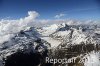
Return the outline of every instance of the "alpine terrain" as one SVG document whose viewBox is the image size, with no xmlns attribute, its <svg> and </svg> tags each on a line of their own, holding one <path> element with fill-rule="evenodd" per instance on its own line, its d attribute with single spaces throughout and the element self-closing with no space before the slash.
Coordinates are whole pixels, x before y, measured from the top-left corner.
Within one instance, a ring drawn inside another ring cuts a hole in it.
<svg viewBox="0 0 100 66">
<path fill-rule="evenodd" d="M 3 35 L 3 39 L 4 37 L 6 40 L 2 42 L 0 42 L 0 66 L 100 66 L 100 47 L 100 29 L 99 25 L 89 25 L 85 24 L 71 25 L 72 24 L 68 25 L 67 23 L 64 23 L 60 24 L 55 24 L 39 27 L 29 27 L 26 29 L 21 30 L 18 32 L 10 34 L 10 33 L 7 35 L 11 35 L 6 37 L 10 39 L 7 39 Z M 75 58 L 75 63 L 63 63 L 65 64 L 59 63 L 54 63 L 56 64 L 50 63 L 46 63 L 46 57 L 48 57 L 54 59 L 62 59 L 64 58 L 71 59 Z"/>
</svg>

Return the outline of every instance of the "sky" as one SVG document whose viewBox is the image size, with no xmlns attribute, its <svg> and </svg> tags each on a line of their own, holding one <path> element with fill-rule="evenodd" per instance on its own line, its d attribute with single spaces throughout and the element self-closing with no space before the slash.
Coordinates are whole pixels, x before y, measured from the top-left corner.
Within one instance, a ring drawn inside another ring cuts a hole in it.
<svg viewBox="0 0 100 66">
<path fill-rule="evenodd" d="M 17 19 L 27 16 L 27 12 L 30 11 L 34 11 L 38 12 L 40 16 L 39 15 L 38 19 L 84 19 L 82 20 L 87 19 L 100 19 L 100 0 L 0 0 L 0 19 L 6 18 L 13 19 Z"/>
</svg>

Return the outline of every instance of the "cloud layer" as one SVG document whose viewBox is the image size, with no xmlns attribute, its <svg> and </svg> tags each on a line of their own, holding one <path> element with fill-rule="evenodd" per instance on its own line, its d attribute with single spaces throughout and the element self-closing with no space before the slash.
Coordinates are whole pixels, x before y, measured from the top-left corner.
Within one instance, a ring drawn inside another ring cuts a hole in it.
<svg viewBox="0 0 100 66">
<path fill-rule="evenodd" d="M 28 28 L 26 27 L 30 27 L 30 24 L 34 22 L 35 22 L 36 17 L 40 16 L 39 15 L 36 11 L 28 11 L 28 16 L 23 18 L 21 18 L 18 20 L 8 20 L 2 19 L 0 22 L 0 43 L 1 43 L 9 39 L 11 38 L 9 37 L 12 37 L 14 33 L 20 32 L 18 31 Z"/>
</svg>

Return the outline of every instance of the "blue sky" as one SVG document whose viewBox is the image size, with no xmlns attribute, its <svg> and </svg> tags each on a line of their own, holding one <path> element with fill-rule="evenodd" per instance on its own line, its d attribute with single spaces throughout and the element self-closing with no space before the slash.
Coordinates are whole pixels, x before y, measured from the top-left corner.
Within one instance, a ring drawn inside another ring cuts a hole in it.
<svg viewBox="0 0 100 66">
<path fill-rule="evenodd" d="M 10 17 L 12 19 L 17 19 L 27 16 L 27 12 L 30 11 L 37 11 L 40 15 L 41 16 L 37 19 L 57 19 L 53 17 L 56 17 L 54 16 L 61 14 L 65 14 L 60 18 L 63 19 L 68 19 L 66 18 L 75 19 L 99 19 L 100 17 L 100 0 L 0 0 L 0 19 Z"/>
</svg>

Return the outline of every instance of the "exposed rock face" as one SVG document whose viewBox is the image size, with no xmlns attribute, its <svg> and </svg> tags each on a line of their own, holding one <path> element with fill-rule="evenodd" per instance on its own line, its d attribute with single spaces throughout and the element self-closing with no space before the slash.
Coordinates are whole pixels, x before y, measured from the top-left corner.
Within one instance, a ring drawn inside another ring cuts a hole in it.
<svg viewBox="0 0 100 66">
<path fill-rule="evenodd" d="M 37 65 L 41 64 L 41 60 L 43 60 L 42 57 L 42 55 L 38 53 L 31 53 L 33 52 L 27 53 L 21 52 L 17 52 L 7 57 L 5 61 L 5 65 L 3 66 L 39 66 Z"/>
</svg>

